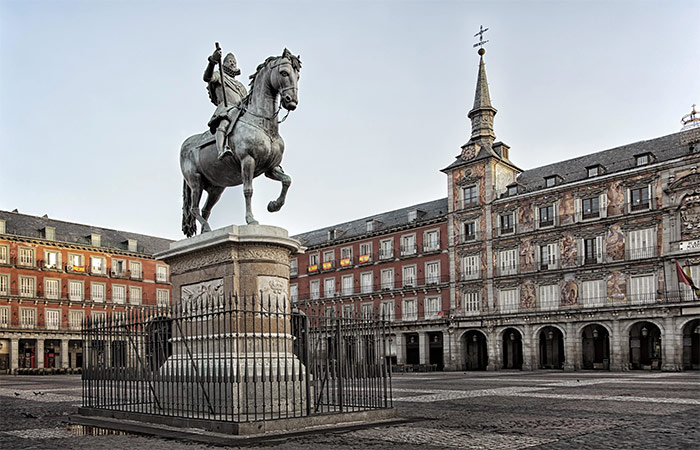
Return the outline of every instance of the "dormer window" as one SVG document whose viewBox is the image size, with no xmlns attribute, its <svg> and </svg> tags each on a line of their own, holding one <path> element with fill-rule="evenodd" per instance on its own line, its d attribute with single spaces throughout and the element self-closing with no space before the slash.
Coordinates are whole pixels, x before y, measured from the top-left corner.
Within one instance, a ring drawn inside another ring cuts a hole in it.
<svg viewBox="0 0 700 450">
<path fill-rule="evenodd" d="M 0 220 L 0 234 L 6 234 L 6 221 L 4 220 Z"/>
<path fill-rule="evenodd" d="M 601 174 L 600 166 L 596 165 L 597 166 L 591 166 L 587 168 L 587 177 L 590 178 L 598 176 Z"/>
<path fill-rule="evenodd" d="M 366 221 L 366 232 L 369 232 L 367 233 L 374 231 L 374 222 L 373 220 L 370 220 Z"/>
<path fill-rule="evenodd" d="M 101 246 L 101 235 L 96 233 L 92 233 L 90 238 L 91 244 L 92 246 L 99 247 Z"/>
<path fill-rule="evenodd" d="M 636 166 L 641 166 L 649 164 L 651 161 L 651 154 L 649 153 L 644 153 L 646 154 L 637 155 L 635 156 L 636 160 Z"/>
<path fill-rule="evenodd" d="M 548 187 L 552 187 L 556 185 L 557 181 L 557 177 L 555 176 L 548 176 L 550 177 L 545 177 L 545 186 Z"/>
<path fill-rule="evenodd" d="M 336 230 L 334 229 L 330 229 L 332 230 L 328 230 L 328 240 L 331 241 L 336 239 Z"/>
<path fill-rule="evenodd" d="M 507 187 L 507 195 L 509 196 L 513 196 L 517 195 L 518 192 L 517 185 L 512 185 Z"/>
<path fill-rule="evenodd" d="M 408 212 L 408 220 L 409 222 L 413 222 L 417 220 L 417 216 L 418 212 L 417 210 L 411 210 L 409 211 Z"/>
<path fill-rule="evenodd" d="M 44 230 L 44 238 L 48 240 L 55 240 L 55 228 L 51 227 L 45 227 Z"/>
</svg>

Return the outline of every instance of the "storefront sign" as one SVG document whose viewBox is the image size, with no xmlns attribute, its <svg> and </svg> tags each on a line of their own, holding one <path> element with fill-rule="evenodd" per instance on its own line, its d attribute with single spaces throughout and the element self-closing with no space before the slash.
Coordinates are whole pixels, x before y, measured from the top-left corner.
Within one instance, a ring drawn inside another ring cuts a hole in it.
<svg viewBox="0 0 700 450">
<path fill-rule="evenodd" d="M 679 247 L 680 251 L 700 250 L 700 240 L 693 240 L 691 241 L 686 241 L 680 242 Z"/>
</svg>

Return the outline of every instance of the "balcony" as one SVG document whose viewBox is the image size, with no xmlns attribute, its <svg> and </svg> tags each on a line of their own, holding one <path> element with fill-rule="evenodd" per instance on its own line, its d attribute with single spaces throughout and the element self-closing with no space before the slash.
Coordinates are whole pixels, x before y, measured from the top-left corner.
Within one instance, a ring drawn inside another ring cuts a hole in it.
<svg viewBox="0 0 700 450">
<path fill-rule="evenodd" d="M 379 252 L 379 258 L 380 260 L 391 259 L 394 257 L 394 252 L 393 248 L 389 249 L 380 249 Z"/>
<path fill-rule="evenodd" d="M 365 264 L 371 263 L 373 259 L 371 253 L 367 253 L 365 254 L 361 254 L 358 258 L 358 262 L 360 265 Z"/>
<path fill-rule="evenodd" d="M 417 245 L 415 244 L 409 244 L 407 245 L 402 245 L 400 249 L 400 253 L 401 257 L 410 256 L 417 254 Z"/>
<path fill-rule="evenodd" d="M 435 242 L 425 243 L 423 245 L 423 253 L 428 253 L 439 252 L 441 249 L 441 242 L 437 241 L 439 242 Z"/>
<path fill-rule="evenodd" d="M 400 282 L 395 280 L 390 281 L 385 279 L 384 282 L 373 284 L 362 284 L 350 286 L 345 286 L 338 291 L 334 291 L 333 297 L 345 297 L 371 295 L 382 295 L 391 292 L 401 291 L 403 289 L 439 289 L 441 285 L 449 283 L 449 275 L 443 276 L 431 276 L 424 278 L 414 278 Z M 300 302 L 311 300 L 321 300 L 320 292 L 314 292 L 310 293 L 301 293 L 297 295 Z"/>
<path fill-rule="evenodd" d="M 649 247 L 635 248 L 625 249 L 625 260 L 636 260 L 640 259 L 653 258 L 657 256 L 657 247 L 653 246 L 654 247 Z"/>
<path fill-rule="evenodd" d="M 459 235 L 457 242 L 459 244 L 467 244 L 476 242 L 481 241 L 481 237 L 479 232 L 476 231 L 472 233 L 463 233 Z"/>
<path fill-rule="evenodd" d="M 5 296 L 13 298 L 38 300 L 47 301 L 53 303 L 65 303 L 63 302 L 76 303 L 120 304 L 125 305 L 128 300 L 130 305 L 143 306 L 145 302 L 147 307 L 150 300 L 156 300 L 142 292 L 140 296 L 132 297 L 128 292 L 126 296 L 107 296 L 104 294 L 96 294 L 88 289 L 72 293 L 63 291 L 60 295 L 53 291 L 47 292 L 43 289 L 39 289 L 35 291 L 23 293 L 21 289 L 14 288 L 10 290 L 0 291 L 0 296 Z"/>
<path fill-rule="evenodd" d="M 326 261 L 321 264 L 321 270 L 324 271 L 329 271 L 334 269 L 335 267 L 335 261 L 333 260 L 329 260 L 331 261 Z"/>
<path fill-rule="evenodd" d="M 339 266 L 342 268 L 352 267 L 354 262 L 353 257 L 351 256 L 347 256 L 349 257 L 341 258 L 339 262 Z"/>
<path fill-rule="evenodd" d="M 542 260 L 541 258 L 537 258 L 536 261 L 537 270 L 542 271 L 552 270 L 556 270 L 560 268 L 559 262 L 560 262 L 558 257 L 554 257 L 550 256 L 547 260 Z"/>
<path fill-rule="evenodd" d="M 509 264 L 506 265 L 494 267 L 494 272 L 495 276 L 509 276 L 518 274 L 518 264 Z"/>
<path fill-rule="evenodd" d="M 476 280 L 481 278 L 481 270 L 477 268 L 478 269 L 467 269 L 461 272 L 459 277 L 459 281 L 469 281 Z"/>
</svg>

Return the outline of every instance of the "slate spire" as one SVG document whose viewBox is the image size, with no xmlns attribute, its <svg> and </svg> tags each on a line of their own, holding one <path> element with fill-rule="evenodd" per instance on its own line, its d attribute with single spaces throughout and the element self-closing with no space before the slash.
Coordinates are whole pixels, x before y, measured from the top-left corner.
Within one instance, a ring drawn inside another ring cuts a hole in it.
<svg viewBox="0 0 700 450">
<path fill-rule="evenodd" d="M 486 74 L 484 60 L 485 48 L 480 48 L 478 52 L 480 59 L 479 70 L 473 107 L 468 113 L 468 117 L 471 121 L 472 127 L 472 133 L 470 141 L 485 144 L 492 144 L 495 139 L 495 134 L 493 128 L 493 119 L 497 111 L 491 104 L 490 96 Z"/>
</svg>

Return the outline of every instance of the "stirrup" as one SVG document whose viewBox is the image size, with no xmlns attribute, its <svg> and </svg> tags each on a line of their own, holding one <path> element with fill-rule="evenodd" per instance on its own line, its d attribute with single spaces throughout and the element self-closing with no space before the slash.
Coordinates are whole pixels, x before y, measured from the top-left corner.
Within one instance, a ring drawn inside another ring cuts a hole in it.
<svg viewBox="0 0 700 450">
<path fill-rule="evenodd" d="M 224 157 L 228 155 L 233 156 L 233 152 L 232 151 L 229 147 L 225 147 L 223 151 L 218 155 L 218 159 L 222 161 Z"/>
</svg>

